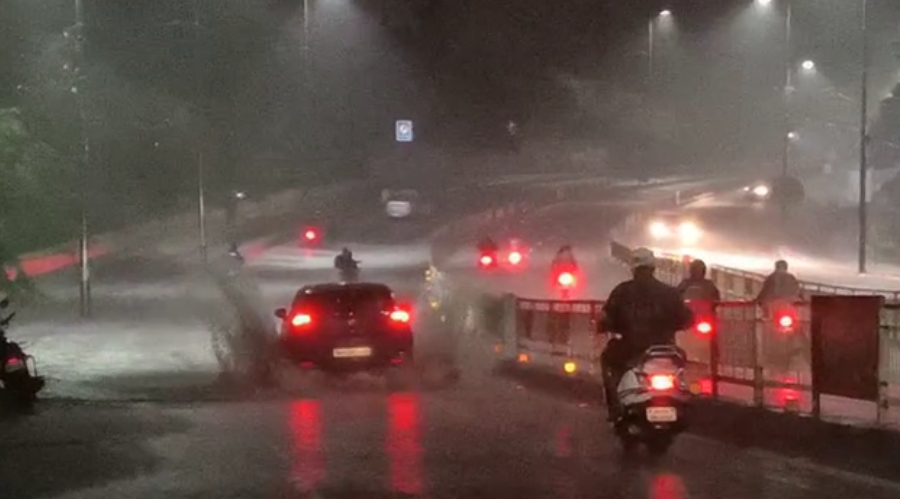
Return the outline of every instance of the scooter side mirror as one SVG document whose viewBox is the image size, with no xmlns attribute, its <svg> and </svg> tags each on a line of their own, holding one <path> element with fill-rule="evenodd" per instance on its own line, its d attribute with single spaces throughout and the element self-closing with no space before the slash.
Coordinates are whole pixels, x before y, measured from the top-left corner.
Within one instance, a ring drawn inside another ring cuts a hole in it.
<svg viewBox="0 0 900 499">
<path fill-rule="evenodd" d="M 277 318 L 281 319 L 285 319 L 287 315 L 287 312 L 285 308 L 279 308 L 275 310 L 274 314 Z"/>
</svg>

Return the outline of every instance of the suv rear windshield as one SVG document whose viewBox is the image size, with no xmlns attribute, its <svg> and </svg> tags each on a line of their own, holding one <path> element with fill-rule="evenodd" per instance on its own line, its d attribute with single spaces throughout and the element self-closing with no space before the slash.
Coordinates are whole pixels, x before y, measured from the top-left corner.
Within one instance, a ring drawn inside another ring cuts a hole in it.
<svg viewBox="0 0 900 499">
<path fill-rule="evenodd" d="M 384 288 L 363 288 L 361 289 L 343 289 L 324 291 L 318 291 L 309 294 L 299 293 L 296 297 L 293 304 L 293 308 L 311 308 L 321 313 L 332 313 L 339 314 L 352 311 L 358 313 L 377 313 L 390 309 L 393 304 L 393 298 L 391 292 Z"/>
</svg>

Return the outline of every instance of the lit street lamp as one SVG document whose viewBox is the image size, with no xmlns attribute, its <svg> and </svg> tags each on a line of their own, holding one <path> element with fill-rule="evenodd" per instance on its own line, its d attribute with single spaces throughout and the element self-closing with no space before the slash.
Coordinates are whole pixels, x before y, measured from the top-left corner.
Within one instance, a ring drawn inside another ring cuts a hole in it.
<svg viewBox="0 0 900 499">
<path fill-rule="evenodd" d="M 655 25 L 658 19 L 671 17 L 672 13 L 668 8 L 659 12 L 657 16 L 651 17 L 648 21 L 648 87 L 652 88 L 654 77 L 654 51 L 655 29 Z"/>
</svg>

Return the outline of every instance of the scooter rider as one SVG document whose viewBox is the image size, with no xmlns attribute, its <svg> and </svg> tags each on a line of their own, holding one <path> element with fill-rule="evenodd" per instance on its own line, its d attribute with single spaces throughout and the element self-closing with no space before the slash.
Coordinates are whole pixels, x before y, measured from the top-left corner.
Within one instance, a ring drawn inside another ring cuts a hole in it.
<svg viewBox="0 0 900 499">
<path fill-rule="evenodd" d="M 653 252 L 645 248 L 633 250 L 631 257 L 632 279 L 618 284 L 613 290 L 603 308 L 600 326 L 602 332 L 616 333 L 619 337 L 610 339 L 601 355 L 605 391 L 610 421 L 614 421 L 619 415 L 617 387 L 632 360 L 642 354 L 651 346 L 665 344 L 674 344 L 675 332 L 691 327 L 694 317 L 676 289 L 656 279 L 655 274 L 656 261 Z"/>
<path fill-rule="evenodd" d="M 334 267 L 341 271 L 355 270 L 358 269 L 358 261 L 354 259 L 351 251 L 347 247 L 343 247 L 340 254 L 337 255 L 334 260 Z"/>
<path fill-rule="evenodd" d="M 775 270 L 765 278 L 762 288 L 755 301 L 760 305 L 764 307 L 773 302 L 797 301 L 803 299 L 803 289 L 796 277 L 788 271 L 788 263 L 784 260 L 779 260 L 775 262 Z"/>
<path fill-rule="evenodd" d="M 714 303 L 721 301 L 721 294 L 718 288 L 711 280 L 706 277 L 707 267 L 703 260 L 697 259 L 692 261 L 689 266 L 689 274 L 676 288 L 684 300 L 693 300 L 704 301 Z"/>
<path fill-rule="evenodd" d="M 245 259 L 239 251 L 238 247 L 236 243 L 229 243 L 228 255 L 242 265 L 245 263 Z"/>
<path fill-rule="evenodd" d="M 577 262 L 571 247 L 570 245 L 562 245 L 557 252 L 552 260 L 551 267 L 556 274 L 559 271 L 570 271 L 578 268 Z"/>
<path fill-rule="evenodd" d="M 477 248 L 479 252 L 484 253 L 496 253 L 500 250 L 497 244 L 490 236 L 484 236 L 478 243 Z"/>
</svg>

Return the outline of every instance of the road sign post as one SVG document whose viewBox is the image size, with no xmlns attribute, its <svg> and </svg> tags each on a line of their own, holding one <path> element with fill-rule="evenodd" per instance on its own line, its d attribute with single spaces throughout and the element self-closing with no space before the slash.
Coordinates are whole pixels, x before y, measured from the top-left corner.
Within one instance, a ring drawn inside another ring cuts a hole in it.
<svg viewBox="0 0 900 499">
<path fill-rule="evenodd" d="M 397 120 L 395 124 L 395 137 L 397 142 L 413 142 L 414 135 L 413 128 L 413 120 Z"/>
</svg>

